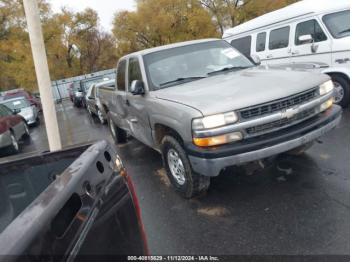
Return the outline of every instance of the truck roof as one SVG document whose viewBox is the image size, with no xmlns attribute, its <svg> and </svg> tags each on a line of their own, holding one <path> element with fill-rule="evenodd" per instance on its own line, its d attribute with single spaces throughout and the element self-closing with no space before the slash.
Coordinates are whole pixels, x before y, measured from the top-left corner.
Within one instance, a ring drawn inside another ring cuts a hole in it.
<svg viewBox="0 0 350 262">
<path fill-rule="evenodd" d="M 197 40 L 182 42 L 171 44 L 161 46 L 147 49 L 132 53 L 127 55 L 122 58 L 124 58 L 132 56 L 144 55 L 160 51 L 173 48 L 181 47 L 194 44 L 203 43 L 208 42 L 222 40 L 220 39 L 211 38 L 209 39 L 205 39 Z"/>
<path fill-rule="evenodd" d="M 350 8 L 350 0 L 304 0 L 299 2 L 292 4 L 286 7 L 266 14 L 251 20 L 247 22 L 233 28 L 229 29 L 224 32 L 223 38 L 224 38 L 241 34 L 274 24 L 282 22 L 288 20 L 305 16 L 313 14 L 321 14 L 343 10 Z"/>
</svg>

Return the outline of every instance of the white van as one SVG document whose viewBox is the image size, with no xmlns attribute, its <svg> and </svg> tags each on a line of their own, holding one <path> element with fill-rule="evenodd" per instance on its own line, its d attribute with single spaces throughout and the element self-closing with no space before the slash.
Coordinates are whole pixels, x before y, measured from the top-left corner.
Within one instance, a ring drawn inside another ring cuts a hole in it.
<svg viewBox="0 0 350 262">
<path fill-rule="evenodd" d="M 350 104 L 350 0 L 303 0 L 279 10 L 269 13 L 233 28 L 225 31 L 223 38 L 247 56 L 256 57 L 258 56 L 263 64 L 273 65 L 280 64 L 303 63 L 317 64 L 321 72 L 328 74 L 332 77 L 336 90 L 336 102 L 342 106 L 346 106 Z"/>
</svg>

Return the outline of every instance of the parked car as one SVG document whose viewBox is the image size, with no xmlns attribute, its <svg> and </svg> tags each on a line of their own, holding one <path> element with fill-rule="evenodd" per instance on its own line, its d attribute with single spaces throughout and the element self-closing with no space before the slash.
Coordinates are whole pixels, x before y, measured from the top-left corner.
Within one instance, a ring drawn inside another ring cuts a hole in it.
<svg viewBox="0 0 350 262">
<path fill-rule="evenodd" d="M 72 90 L 72 99 L 71 97 L 74 106 L 77 107 L 84 107 L 85 105 L 85 100 L 84 95 L 85 97 L 85 92 L 80 86 L 80 84 L 78 85 L 75 84 Z"/>
<path fill-rule="evenodd" d="M 21 89 L 14 89 L 16 90 L 11 90 L 4 93 L 3 98 L 3 100 L 8 100 L 10 99 L 23 97 L 30 101 L 31 105 L 33 105 L 37 107 L 40 112 L 42 111 L 42 105 L 40 99 L 37 98 L 32 95 L 31 93 Z"/>
<path fill-rule="evenodd" d="M 219 175 L 221 170 L 234 165 L 241 165 L 266 159 L 282 153 L 300 154 L 306 151 L 314 141 L 337 126 L 341 119 L 342 108 L 333 104 L 334 96 L 334 86 L 329 76 L 321 74 L 280 70 L 271 70 L 256 66 L 224 40 L 211 39 L 181 43 L 146 50 L 128 55 L 120 59 L 117 69 L 117 90 L 100 89 L 100 99 L 108 115 L 109 128 L 113 137 L 117 143 L 126 143 L 128 132 L 143 143 L 153 148 L 162 154 L 166 170 L 170 180 L 174 186 L 184 197 L 190 198 L 209 188 L 211 178 Z"/>
<path fill-rule="evenodd" d="M 105 257 L 126 259 L 126 255 L 148 255 L 147 243 L 140 215 L 140 209 L 131 179 L 126 172 L 120 159 L 113 148 L 105 140 L 91 145 L 82 145 L 52 153 L 28 155 L 23 158 L 0 163 L 0 253 L 2 261 L 94 261 L 100 257 Z"/>
<path fill-rule="evenodd" d="M 40 123 L 39 112 L 38 108 L 35 106 L 30 104 L 30 101 L 23 97 L 18 97 L 20 98 L 15 98 L 7 100 L 0 102 L 0 104 L 4 105 L 14 112 L 17 113 L 22 116 L 25 120 L 27 125 L 31 126 L 32 125 L 37 125 Z"/>
<path fill-rule="evenodd" d="M 0 104 L 0 154 L 15 154 L 19 152 L 20 148 L 19 141 L 23 139 L 24 140 L 29 139 L 30 135 L 28 127 L 25 121 L 22 116 L 17 115 L 12 111 L 4 105 Z"/>
<path fill-rule="evenodd" d="M 262 16 L 228 30 L 224 33 L 223 38 L 230 43 L 242 53 L 247 56 L 259 56 L 263 64 L 273 64 L 304 63 L 308 62 L 315 63 L 322 63 L 323 65 L 321 72 L 328 74 L 333 80 L 335 87 L 335 102 L 343 106 L 350 105 L 350 1 L 346 0 L 323 0 L 320 4 L 320 0 L 308 0 L 306 1 L 301 1 L 274 12 Z"/>
<path fill-rule="evenodd" d="M 94 84 L 90 87 L 87 93 L 86 97 L 87 109 L 90 115 L 93 116 L 97 116 L 101 124 L 105 124 L 106 122 L 106 113 L 105 113 L 100 101 L 99 93 L 101 88 L 107 89 L 110 90 L 115 90 L 115 79 L 110 80 L 106 81 L 100 83 Z"/>
<path fill-rule="evenodd" d="M 82 107 L 86 108 L 87 106 L 86 99 L 86 95 L 89 89 L 95 84 L 108 80 L 109 79 L 104 79 L 104 77 L 103 76 L 99 76 L 97 77 L 93 77 L 82 80 L 74 84 L 73 93 L 73 102 L 76 107 Z"/>
</svg>

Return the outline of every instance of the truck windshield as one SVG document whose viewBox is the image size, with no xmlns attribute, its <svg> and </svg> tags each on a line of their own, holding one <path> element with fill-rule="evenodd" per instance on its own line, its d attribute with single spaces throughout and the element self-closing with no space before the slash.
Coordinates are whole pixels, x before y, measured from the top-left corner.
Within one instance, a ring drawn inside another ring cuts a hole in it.
<svg viewBox="0 0 350 262">
<path fill-rule="evenodd" d="M 25 99 L 16 99 L 18 100 L 13 100 L 4 102 L 1 104 L 3 104 L 7 107 L 12 110 L 12 111 L 16 109 L 20 109 L 28 107 L 30 107 L 30 106 L 29 102 Z"/>
<path fill-rule="evenodd" d="M 348 11 L 344 11 L 323 16 L 323 20 L 327 27 L 329 31 L 330 31 L 334 38 L 341 38 L 345 37 L 350 36 L 350 10 L 346 10 Z"/>
<path fill-rule="evenodd" d="M 156 90 L 173 86 L 191 81 L 195 81 L 207 77 L 221 73 L 225 73 L 230 70 L 224 70 L 228 68 L 238 70 L 253 66 L 253 64 L 245 57 L 225 41 L 217 40 L 219 41 L 214 41 L 178 47 L 152 53 L 144 56 L 144 60 L 149 82 L 150 90 Z"/>
</svg>

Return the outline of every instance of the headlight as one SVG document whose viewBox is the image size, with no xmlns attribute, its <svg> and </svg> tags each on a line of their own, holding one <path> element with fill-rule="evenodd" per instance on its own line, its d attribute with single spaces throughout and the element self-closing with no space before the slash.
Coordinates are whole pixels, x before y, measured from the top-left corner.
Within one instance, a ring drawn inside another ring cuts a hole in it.
<svg viewBox="0 0 350 262">
<path fill-rule="evenodd" d="M 231 112 L 227 113 L 221 114 L 195 119 L 193 120 L 192 125 L 193 130 L 200 130 L 214 128 L 232 124 L 238 121 L 238 118 L 235 112 Z"/>
<path fill-rule="evenodd" d="M 234 132 L 234 133 L 227 134 L 213 137 L 201 138 L 195 138 L 194 137 L 193 142 L 196 146 L 203 147 L 209 147 L 221 145 L 239 141 L 243 139 L 243 137 L 242 133 L 238 132 Z"/>
<path fill-rule="evenodd" d="M 332 81 L 330 80 L 319 86 L 320 94 L 321 96 L 325 95 L 333 91 L 334 89 L 334 85 Z"/>
</svg>

